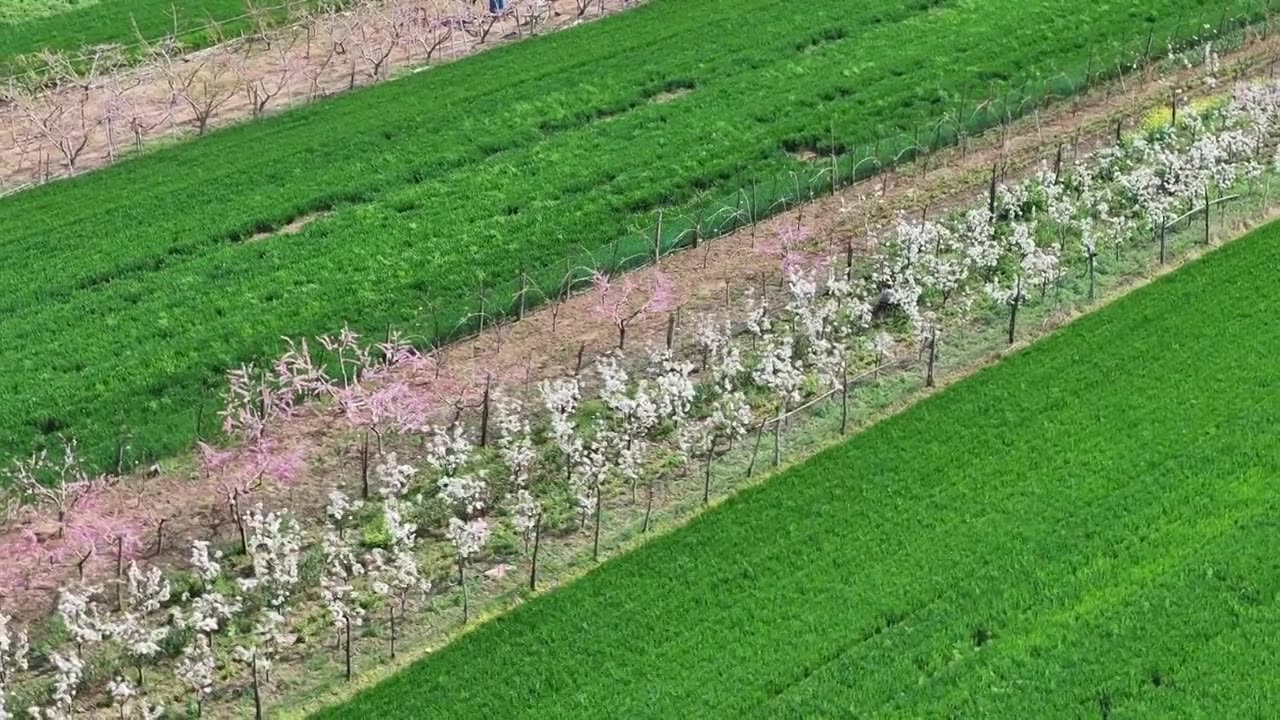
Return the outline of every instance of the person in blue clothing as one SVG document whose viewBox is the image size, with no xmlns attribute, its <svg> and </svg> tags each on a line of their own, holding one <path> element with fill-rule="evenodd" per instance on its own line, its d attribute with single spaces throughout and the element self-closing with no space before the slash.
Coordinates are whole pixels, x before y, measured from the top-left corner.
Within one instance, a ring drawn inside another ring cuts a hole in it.
<svg viewBox="0 0 1280 720">
<path fill-rule="evenodd" d="M 506 0 L 488 0 L 489 8 L 490 12 L 495 14 L 505 10 Z"/>
</svg>

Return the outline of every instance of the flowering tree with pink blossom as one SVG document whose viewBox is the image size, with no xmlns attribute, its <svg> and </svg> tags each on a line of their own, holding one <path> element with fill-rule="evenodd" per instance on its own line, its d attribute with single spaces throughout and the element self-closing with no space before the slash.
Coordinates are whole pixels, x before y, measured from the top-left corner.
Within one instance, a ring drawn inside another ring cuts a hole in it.
<svg viewBox="0 0 1280 720">
<path fill-rule="evenodd" d="M 625 350 L 627 329 L 632 322 L 643 315 L 654 315 L 668 312 L 674 308 L 674 298 L 671 282 L 664 273 L 654 272 L 649 277 L 646 284 L 639 280 L 632 274 L 625 274 L 619 280 L 602 273 L 595 273 L 593 280 L 594 307 L 598 316 L 610 322 L 619 332 L 618 350 Z"/>
</svg>

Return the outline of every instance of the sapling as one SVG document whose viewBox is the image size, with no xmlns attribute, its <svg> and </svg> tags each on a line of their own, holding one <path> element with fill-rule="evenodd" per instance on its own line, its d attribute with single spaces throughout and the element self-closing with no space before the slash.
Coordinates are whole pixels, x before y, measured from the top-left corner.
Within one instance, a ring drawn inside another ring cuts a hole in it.
<svg viewBox="0 0 1280 720">
<path fill-rule="evenodd" d="M 627 331 L 633 321 L 644 315 L 657 315 L 668 312 L 674 308 L 674 293 L 670 279 L 662 272 L 654 272 L 649 277 L 645 286 L 632 274 L 625 274 L 619 279 L 614 279 L 607 275 L 598 272 L 593 279 L 593 292 L 597 314 L 611 323 L 618 330 L 618 350 L 625 350 Z"/>
<path fill-rule="evenodd" d="M 736 441 L 746 436 L 753 419 L 752 409 L 741 391 L 729 389 L 718 396 L 713 403 L 711 415 L 701 423 L 704 450 L 705 454 L 703 504 L 709 503 L 712 473 L 712 463 L 722 440 L 729 448 Z"/>
<path fill-rule="evenodd" d="M 176 676 L 191 693 L 195 702 L 197 719 L 202 717 L 204 703 L 213 690 L 217 666 L 208 637 L 198 633 L 190 645 L 185 648 L 175 670 Z"/>
<path fill-rule="evenodd" d="M 28 670 L 29 641 L 26 633 L 15 629 L 11 625 L 13 619 L 8 615 L 0 614 L 0 720 L 9 720 L 13 717 L 10 712 L 9 703 L 10 694 L 16 683 L 17 673 Z"/>
<path fill-rule="evenodd" d="M 361 604 L 360 592 L 356 584 L 359 578 L 364 575 L 364 566 L 357 560 L 353 548 L 331 523 L 323 538 L 324 569 L 320 582 L 321 596 L 339 638 L 339 649 L 345 649 L 344 656 L 345 677 L 348 682 L 353 678 L 353 654 L 352 631 L 363 624 L 364 610 Z"/>
<path fill-rule="evenodd" d="M 53 670 L 52 704 L 45 706 L 30 706 L 26 711 L 29 716 L 38 720 L 68 720 L 75 714 L 75 702 L 84 674 L 84 664 L 79 653 L 69 654 L 54 651 L 49 654 L 49 663 Z"/>
<path fill-rule="evenodd" d="M 753 381 L 766 388 L 773 394 L 777 411 L 774 423 L 774 445 L 773 460 L 775 465 L 780 464 L 781 438 L 784 421 L 790 406 L 800 401 L 804 377 L 803 368 L 793 355 L 793 339 L 788 335 L 783 336 L 772 335 L 765 338 L 765 345 L 760 356 L 759 363 L 752 373 Z"/>
<path fill-rule="evenodd" d="M 379 549 L 373 555 L 374 561 L 371 588 L 388 602 L 390 656 L 395 659 L 398 634 L 397 621 L 407 615 L 410 600 L 415 596 L 425 598 L 431 589 L 431 583 L 421 577 L 415 552 L 417 525 L 403 521 L 402 500 L 392 496 L 383 500 L 383 519 L 388 533 L 388 548 L 385 553 Z"/>
<path fill-rule="evenodd" d="M 157 622 L 156 614 L 170 598 L 171 588 L 160 569 L 155 567 L 145 573 L 139 569 L 136 563 L 130 563 L 128 574 L 128 604 L 108 626 L 108 632 L 122 647 L 126 656 L 133 660 L 137 675 L 137 686 L 139 690 L 145 689 L 144 664 L 157 656 L 161 651 L 160 643 L 169 635 L 170 626 Z"/>
<path fill-rule="evenodd" d="M 463 624 L 469 623 L 469 597 L 466 581 L 466 569 L 471 558 L 478 554 L 488 543 L 491 531 L 487 521 L 480 519 L 465 521 L 455 517 L 450 519 L 446 535 L 453 545 L 456 557 L 463 600 Z"/>
</svg>

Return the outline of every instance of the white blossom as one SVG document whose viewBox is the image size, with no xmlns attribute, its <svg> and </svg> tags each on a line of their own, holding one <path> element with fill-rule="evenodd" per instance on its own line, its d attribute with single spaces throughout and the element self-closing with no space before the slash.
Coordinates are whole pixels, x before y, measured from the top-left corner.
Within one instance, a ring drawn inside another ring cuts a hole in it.
<svg viewBox="0 0 1280 720">
<path fill-rule="evenodd" d="M 58 615 L 67 631 L 78 647 L 101 642 L 104 636 L 106 628 L 96 604 L 91 597 L 101 593 L 101 588 L 87 586 L 76 590 L 64 588 L 60 593 L 57 608 Z"/>
<path fill-rule="evenodd" d="M 8 707 L 9 695 L 15 683 L 15 678 L 17 673 L 28 669 L 29 642 L 25 633 L 11 629 L 12 617 L 0 613 L 0 720 L 10 720 L 11 716 Z"/>
<path fill-rule="evenodd" d="M 135 610 L 144 614 L 156 612 L 166 602 L 170 599 L 171 589 L 170 583 L 164 577 L 159 567 L 152 567 L 149 572 L 144 573 L 140 570 L 135 562 L 130 562 L 127 572 L 127 589 Z"/>
<path fill-rule="evenodd" d="M 793 345 L 791 337 L 769 337 L 767 346 L 762 353 L 759 364 L 752 373 L 755 382 L 769 389 L 781 400 L 784 405 L 797 402 L 801 399 L 801 390 L 804 380 L 803 371 L 793 356 Z"/>
<path fill-rule="evenodd" d="M 185 615 L 179 615 L 177 624 L 206 635 L 212 635 L 242 611 L 242 601 L 238 598 L 229 598 L 215 591 L 207 591 L 190 601 L 189 612 Z"/>
<path fill-rule="evenodd" d="M 210 545 L 207 541 L 193 540 L 192 545 L 190 563 L 197 574 L 206 585 L 214 582 L 221 572 L 221 565 L 216 561 L 222 559 L 222 554 L 219 550 L 211 556 L 209 550 Z"/>
<path fill-rule="evenodd" d="M 79 656 L 52 652 L 49 657 L 49 662 L 54 671 L 54 680 L 51 705 L 43 707 L 34 706 L 27 709 L 27 713 L 33 718 L 49 720 L 67 720 L 73 716 L 75 708 L 75 700 L 84 671 L 83 663 Z"/>
<path fill-rule="evenodd" d="M 216 662 L 208 638 L 204 635 L 197 635 L 192 644 L 185 648 L 175 671 L 178 678 L 193 694 L 198 704 L 203 702 L 213 690 L 216 667 Z"/>
<path fill-rule="evenodd" d="M 539 388 L 543 403 L 549 414 L 551 439 L 571 465 L 582 451 L 582 442 L 578 434 L 573 418 L 580 400 L 580 388 L 576 378 L 563 378 L 541 382 Z"/>
<path fill-rule="evenodd" d="M 380 482 L 379 493 L 384 497 L 403 497 L 408 493 L 413 479 L 416 474 L 416 469 L 409 465 L 400 463 L 396 453 L 387 453 L 382 463 L 376 466 L 375 472 Z"/>
<path fill-rule="evenodd" d="M 500 393 L 495 398 L 496 423 L 498 431 L 498 445 L 500 454 L 509 471 L 509 480 L 516 488 L 523 488 L 528 481 L 530 469 L 536 459 L 536 455 L 528 421 L 523 416 L 523 404 Z"/>
<path fill-rule="evenodd" d="M 282 608 L 299 581 L 298 569 L 302 538 L 301 530 L 296 521 L 286 514 L 264 511 L 262 505 L 258 504 L 252 513 L 247 514 L 244 521 L 248 538 L 248 550 L 252 563 L 252 577 L 237 579 L 243 592 L 257 591 L 264 592 L 270 606 L 277 609 Z"/>
<path fill-rule="evenodd" d="M 457 556 L 463 560 L 469 559 L 481 551 L 488 542 L 490 535 L 490 527 L 485 519 L 476 519 L 468 521 L 463 521 L 457 518 L 451 518 L 447 531 L 447 536 L 454 546 Z"/>
</svg>

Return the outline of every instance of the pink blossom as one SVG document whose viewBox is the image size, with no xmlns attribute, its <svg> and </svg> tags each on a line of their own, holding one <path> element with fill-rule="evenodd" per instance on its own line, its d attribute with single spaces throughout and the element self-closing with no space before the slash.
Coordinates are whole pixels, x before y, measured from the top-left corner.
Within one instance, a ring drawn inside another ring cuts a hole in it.
<svg viewBox="0 0 1280 720">
<path fill-rule="evenodd" d="M 624 349 L 626 329 L 629 323 L 642 314 L 658 314 L 670 311 L 675 307 L 673 285 L 664 273 L 655 272 L 650 275 L 648 287 L 643 287 L 633 274 L 627 274 L 616 280 L 597 272 L 593 278 L 593 290 L 597 315 L 611 322 L 619 330 L 619 349 Z"/>
</svg>

